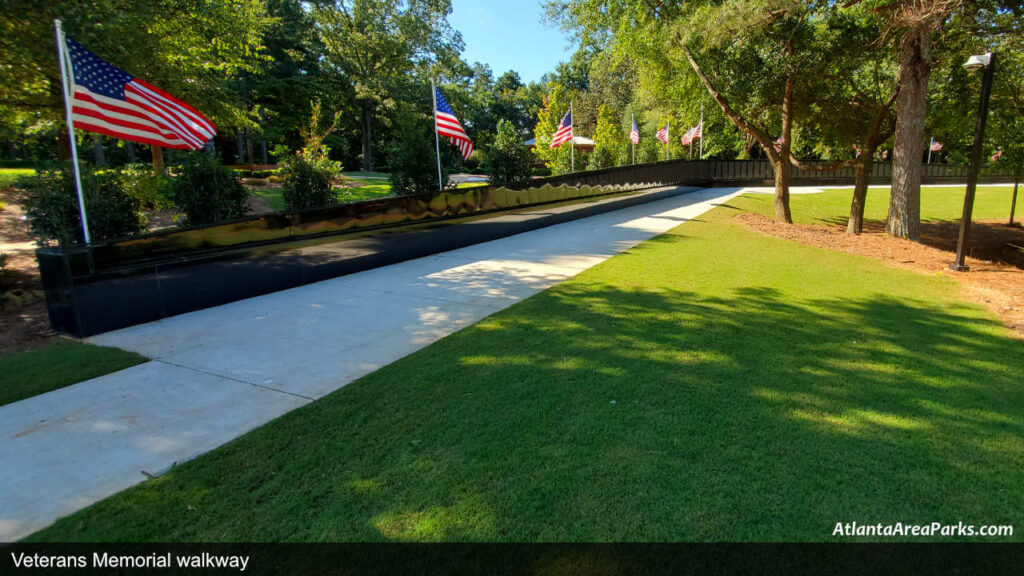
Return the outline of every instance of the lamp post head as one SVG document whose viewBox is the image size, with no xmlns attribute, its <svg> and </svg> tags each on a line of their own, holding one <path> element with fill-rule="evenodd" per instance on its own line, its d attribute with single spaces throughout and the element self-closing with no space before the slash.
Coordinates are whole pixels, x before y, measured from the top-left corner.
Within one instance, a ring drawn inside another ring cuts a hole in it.
<svg viewBox="0 0 1024 576">
<path fill-rule="evenodd" d="M 983 55 L 973 55 L 963 64 L 964 68 L 971 72 L 979 70 L 988 66 L 991 60 L 991 53 L 987 53 Z"/>
</svg>

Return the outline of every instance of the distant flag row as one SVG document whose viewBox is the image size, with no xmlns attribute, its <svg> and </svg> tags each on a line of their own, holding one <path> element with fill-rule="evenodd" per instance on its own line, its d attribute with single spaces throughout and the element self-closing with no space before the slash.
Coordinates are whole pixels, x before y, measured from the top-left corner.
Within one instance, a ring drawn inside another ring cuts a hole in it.
<svg viewBox="0 0 1024 576">
<path fill-rule="evenodd" d="M 664 144 L 668 145 L 669 139 L 669 131 L 670 129 L 668 120 L 665 125 L 656 132 L 656 138 Z"/>
<path fill-rule="evenodd" d="M 692 127 L 685 133 L 681 139 L 681 143 L 684 145 L 692 145 L 693 141 L 702 138 L 702 126 L 700 123 L 698 126 Z"/>
</svg>

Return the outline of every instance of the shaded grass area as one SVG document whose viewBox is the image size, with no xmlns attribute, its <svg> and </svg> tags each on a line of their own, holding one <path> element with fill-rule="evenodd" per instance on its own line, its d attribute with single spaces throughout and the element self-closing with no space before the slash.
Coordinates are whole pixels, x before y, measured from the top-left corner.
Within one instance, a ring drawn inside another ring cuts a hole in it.
<svg viewBox="0 0 1024 576">
<path fill-rule="evenodd" d="M 1015 524 L 1024 505 L 1024 349 L 989 312 L 957 300 L 958 286 L 949 279 L 909 273 L 866 259 L 769 238 L 730 222 L 737 210 L 758 210 L 767 197 L 740 198 L 526 301 L 513 306 L 155 479 L 89 507 L 34 535 L 30 540 L 415 540 L 581 541 L 750 540 L 828 540 L 837 522 Z"/>
<path fill-rule="evenodd" d="M 793 195 L 790 202 L 795 223 L 847 223 L 853 192 L 852 188 L 826 189 L 823 194 L 803 195 Z M 921 190 L 921 221 L 938 221 L 959 220 L 962 214 L 965 186 L 923 186 Z M 1013 186 L 978 185 L 973 214 L 974 219 L 1008 218 Z M 865 221 L 885 221 L 888 209 L 890 187 L 869 187 L 865 205 Z M 759 211 L 770 217 L 773 213 L 764 211 L 763 206 Z"/>
<path fill-rule="evenodd" d="M 145 362 L 146 358 L 137 354 L 114 348 L 91 345 L 68 340 L 58 340 L 42 348 L 29 350 L 5 357 L 0 357 L 0 406 L 133 366 Z"/>
</svg>

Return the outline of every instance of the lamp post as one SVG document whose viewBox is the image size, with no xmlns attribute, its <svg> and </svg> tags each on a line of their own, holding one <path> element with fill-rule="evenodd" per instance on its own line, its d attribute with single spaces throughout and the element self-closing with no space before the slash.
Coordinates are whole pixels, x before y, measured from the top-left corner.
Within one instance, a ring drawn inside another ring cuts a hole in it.
<svg viewBox="0 0 1024 576">
<path fill-rule="evenodd" d="M 967 176 L 967 183 L 961 223 L 957 245 L 956 259 L 949 267 L 956 271 L 968 271 L 969 267 L 965 263 L 965 251 L 969 236 L 977 182 L 980 169 L 985 126 L 995 65 L 995 53 L 989 53 L 982 55 L 972 55 L 964 65 L 967 70 L 972 72 L 985 68 L 973 144 Z"/>
</svg>

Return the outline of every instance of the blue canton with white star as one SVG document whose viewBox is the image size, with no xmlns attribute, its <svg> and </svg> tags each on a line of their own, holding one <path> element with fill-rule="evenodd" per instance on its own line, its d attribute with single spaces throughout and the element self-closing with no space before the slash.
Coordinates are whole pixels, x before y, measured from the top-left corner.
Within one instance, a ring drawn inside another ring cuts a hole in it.
<svg viewBox="0 0 1024 576">
<path fill-rule="evenodd" d="M 439 112 L 445 113 L 450 115 L 455 116 L 453 109 L 451 107 L 445 98 L 444 98 L 439 89 L 435 88 L 436 92 L 437 102 L 437 108 Z"/>
<path fill-rule="evenodd" d="M 82 46 L 71 38 L 67 38 L 67 45 L 76 84 L 83 86 L 94 93 L 114 99 L 125 100 L 125 85 L 135 79 L 133 76 L 106 62 Z"/>
</svg>

